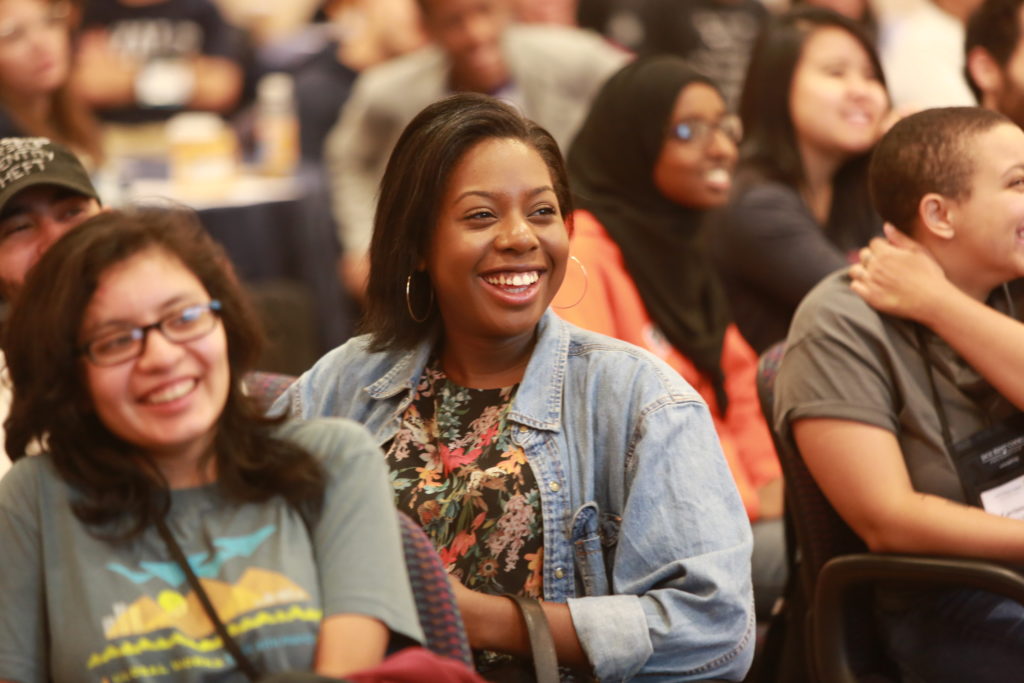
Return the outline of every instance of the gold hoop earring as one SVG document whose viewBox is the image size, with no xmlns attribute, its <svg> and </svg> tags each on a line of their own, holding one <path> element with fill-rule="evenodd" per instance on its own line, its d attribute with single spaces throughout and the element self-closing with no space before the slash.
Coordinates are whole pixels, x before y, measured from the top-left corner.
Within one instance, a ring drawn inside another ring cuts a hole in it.
<svg viewBox="0 0 1024 683">
<path fill-rule="evenodd" d="M 423 323 L 429 318 L 434 300 L 434 295 L 432 287 L 429 288 L 430 293 L 430 297 L 427 308 L 427 312 L 422 318 L 418 318 L 414 313 L 411 301 L 411 284 L 413 273 L 410 273 L 407 277 L 405 291 L 405 299 L 409 315 L 416 323 Z"/>
<path fill-rule="evenodd" d="M 577 300 L 573 304 L 566 306 L 556 306 L 552 304 L 552 308 L 559 310 L 566 310 L 574 307 L 583 301 L 589 287 L 589 277 L 586 269 L 580 260 L 575 256 L 573 255 L 568 258 L 577 264 L 584 277 L 584 287 L 583 291 Z"/>
</svg>

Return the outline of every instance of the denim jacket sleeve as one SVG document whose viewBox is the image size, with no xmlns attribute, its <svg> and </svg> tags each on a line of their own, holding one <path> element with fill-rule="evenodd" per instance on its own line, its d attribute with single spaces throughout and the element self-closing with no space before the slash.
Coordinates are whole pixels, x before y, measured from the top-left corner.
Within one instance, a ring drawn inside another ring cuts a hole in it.
<svg viewBox="0 0 1024 683">
<path fill-rule="evenodd" d="M 625 499 L 611 573 L 611 594 L 568 599 L 575 628 L 600 681 L 619 681 L 638 676 L 646 680 L 700 680 L 712 677 L 740 681 L 748 670 L 753 655 L 754 627 L 750 573 L 751 535 L 745 513 L 723 457 L 706 404 L 692 391 L 687 395 L 667 394 L 646 405 L 635 418 L 625 461 Z"/>
</svg>

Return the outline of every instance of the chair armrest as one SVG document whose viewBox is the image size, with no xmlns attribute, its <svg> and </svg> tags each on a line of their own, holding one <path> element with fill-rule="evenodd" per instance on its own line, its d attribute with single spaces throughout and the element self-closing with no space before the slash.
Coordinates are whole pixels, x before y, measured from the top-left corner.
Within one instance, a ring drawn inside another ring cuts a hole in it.
<svg viewBox="0 0 1024 683">
<path fill-rule="evenodd" d="M 856 683 L 858 679 L 853 673 L 846 646 L 846 623 L 844 618 L 843 601 L 846 594 L 853 587 L 869 583 L 909 582 L 919 586 L 932 586 L 973 587 L 1002 595 L 1024 604 L 1024 575 L 1007 566 L 988 561 L 958 558 L 870 553 L 861 553 L 835 557 L 823 566 L 817 578 L 812 609 L 815 664 L 822 680 L 838 683 Z"/>
</svg>

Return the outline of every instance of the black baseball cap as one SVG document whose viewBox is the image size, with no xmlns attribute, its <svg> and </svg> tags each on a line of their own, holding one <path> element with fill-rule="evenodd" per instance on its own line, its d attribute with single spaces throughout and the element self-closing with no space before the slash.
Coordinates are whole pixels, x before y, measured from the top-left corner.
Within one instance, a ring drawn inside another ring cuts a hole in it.
<svg viewBox="0 0 1024 683">
<path fill-rule="evenodd" d="M 23 189 L 42 184 L 64 187 L 99 201 L 99 197 L 84 166 L 68 148 L 43 137 L 0 137 L 0 214 L 10 199 Z"/>
</svg>

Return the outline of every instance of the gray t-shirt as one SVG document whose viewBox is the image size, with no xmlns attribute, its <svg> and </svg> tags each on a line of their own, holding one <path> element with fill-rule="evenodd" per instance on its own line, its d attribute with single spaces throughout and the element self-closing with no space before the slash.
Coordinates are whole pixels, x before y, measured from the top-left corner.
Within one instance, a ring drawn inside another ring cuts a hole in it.
<svg viewBox="0 0 1024 683">
<path fill-rule="evenodd" d="M 340 418 L 282 425 L 280 434 L 321 458 L 329 478 L 322 513 L 309 532 L 301 516 L 279 496 L 259 505 L 226 502 L 214 485 L 173 491 L 168 524 L 226 626 L 260 671 L 311 670 L 318 631 L 322 617 L 351 612 L 376 617 L 396 633 L 422 641 L 403 559 L 398 527 L 382 456 L 366 431 L 357 424 Z M 0 483 L 0 542 L 4 565 L 0 575 L 0 678 L 30 683 L 48 680 L 160 681 L 243 680 L 186 580 L 154 528 L 126 544 L 115 545 L 92 536 L 70 510 L 74 493 L 56 474 L 50 459 L 44 455 L 21 460 Z"/>
<path fill-rule="evenodd" d="M 776 380 L 775 425 L 778 433 L 790 439 L 789 425 L 802 418 L 833 418 L 861 422 L 889 430 L 897 436 L 914 490 L 966 503 L 958 473 L 944 443 L 929 377 L 929 366 L 919 347 L 918 329 L 922 330 L 938 393 L 948 419 L 954 444 L 1015 412 L 1013 406 L 1001 396 L 940 338 L 914 323 L 877 313 L 850 289 L 845 269 L 830 275 L 810 292 L 798 309 L 788 336 L 785 357 Z M 1010 307 L 1002 289 L 996 291 L 989 303 L 1006 312 Z"/>
</svg>

